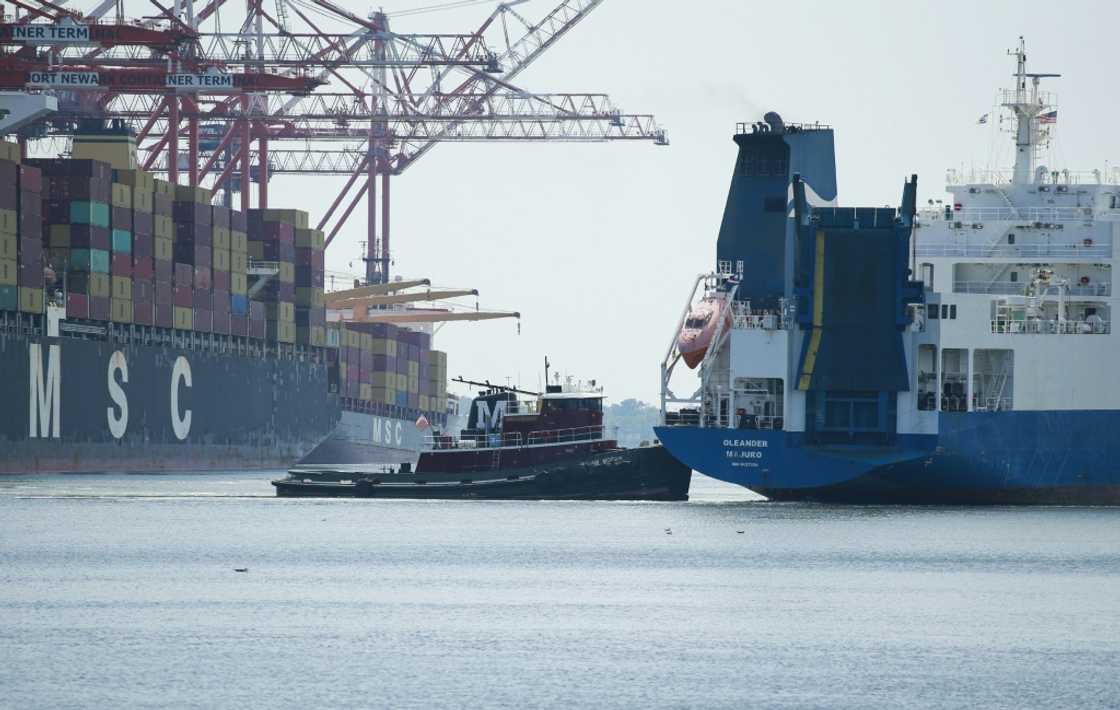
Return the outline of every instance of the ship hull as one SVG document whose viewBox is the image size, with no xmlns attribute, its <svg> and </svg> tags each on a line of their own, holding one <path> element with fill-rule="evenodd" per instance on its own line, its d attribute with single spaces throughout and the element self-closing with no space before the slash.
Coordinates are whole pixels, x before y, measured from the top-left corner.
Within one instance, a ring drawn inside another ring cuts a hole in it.
<svg viewBox="0 0 1120 710">
<path fill-rule="evenodd" d="M 417 473 L 351 474 L 345 479 L 327 474 L 295 471 L 289 479 L 273 482 L 280 497 L 346 497 L 369 498 L 521 500 L 640 500 L 687 501 L 691 470 L 677 461 L 660 446 L 608 452 L 573 461 L 513 469 L 505 469 L 471 474 L 434 472 L 422 474 Z"/>
<path fill-rule="evenodd" d="M 329 394 L 327 367 L 323 362 L 163 344 L 120 343 L 102 339 L 58 338 L 0 334 L 0 406 L 1 474 L 239 470 L 286 468 L 316 447 L 333 430 L 341 412 L 336 396 Z"/>
<path fill-rule="evenodd" d="M 744 486 L 773 500 L 855 504 L 1082 505 L 1120 505 L 1120 444 L 1112 434 L 1120 424 L 1120 411 L 1023 411 L 995 413 L 941 413 L 938 435 L 901 435 L 893 446 L 811 446 L 801 433 L 685 427 L 661 427 L 656 430 L 663 444 L 684 463 L 711 477 Z"/>
<path fill-rule="evenodd" d="M 365 465 L 415 463 L 421 450 L 425 447 L 425 432 L 416 427 L 415 421 L 354 411 L 343 410 L 340 420 L 334 431 L 298 462 L 302 465 Z"/>
</svg>

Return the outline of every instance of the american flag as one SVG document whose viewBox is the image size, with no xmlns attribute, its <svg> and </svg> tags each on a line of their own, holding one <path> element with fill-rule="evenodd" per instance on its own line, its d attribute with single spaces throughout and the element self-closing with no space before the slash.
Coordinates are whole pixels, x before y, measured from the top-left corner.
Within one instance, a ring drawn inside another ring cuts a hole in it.
<svg viewBox="0 0 1120 710">
<path fill-rule="evenodd" d="M 1056 124 L 1057 120 L 1057 109 L 1049 112 L 1041 114 L 1039 117 L 1039 124 Z"/>
</svg>

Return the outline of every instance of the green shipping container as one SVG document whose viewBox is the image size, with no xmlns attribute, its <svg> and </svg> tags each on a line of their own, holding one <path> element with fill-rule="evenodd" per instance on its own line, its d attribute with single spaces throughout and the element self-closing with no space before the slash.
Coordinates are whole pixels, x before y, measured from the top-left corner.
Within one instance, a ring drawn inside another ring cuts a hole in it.
<svg viewBox="0 0 1120 710">
<path fill-rule="evenodd" d="M 109 252 L 106 250 L 94 249 L 72 249 L 70 255 L 70 268 L 81 271 L 97 273 L 109 273 L 109 263 L 110 265 Z"/>
<path fill-rule="evenodd" d="M 125 230 L 117 229 L 112 229 L 112 251 L 116 253 L 126 253 L 131 254 L 131 245 L 132 247 L 131 233 Z"/>
<path fill-rule="evenodd" d="M 18 307 L 18 287 L 14 286 L 0 286 L 0 310 L 15 311 Z"/>
<path fill-rule="evenodd" d="M 105 227 L 109 227 L 110 212 L 108 203 L 81 201 L 73 201 L 70 207 L 70 222 L 77 224 L 88 224 Z"/>
</svg>

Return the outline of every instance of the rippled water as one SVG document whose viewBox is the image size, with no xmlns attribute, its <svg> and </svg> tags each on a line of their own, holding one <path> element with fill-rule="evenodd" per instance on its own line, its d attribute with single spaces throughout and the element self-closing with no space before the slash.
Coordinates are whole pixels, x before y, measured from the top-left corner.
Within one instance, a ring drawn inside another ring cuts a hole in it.
<svg viewBox="0 0 1120 710">
<path fill-rule="evenodd" d="M 662 707 L 1118 707 L 1120 701 L 1120 511 L 1104 509 L 968 509 L 848 508 L 758 503 L 741 490 L 699 478 L 690 503 L 494 503 L 275 499 L 263 473 L 192 476 L 66 476 L 0 480 L 0 706 L 7 707 Z"/>
</svg>

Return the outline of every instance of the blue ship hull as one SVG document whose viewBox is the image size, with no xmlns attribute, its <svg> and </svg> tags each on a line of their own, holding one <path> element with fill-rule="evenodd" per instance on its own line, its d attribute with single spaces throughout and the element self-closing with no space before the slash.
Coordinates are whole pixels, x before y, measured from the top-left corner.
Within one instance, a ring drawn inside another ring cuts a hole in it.
<svg viewBox="0 0 1120 710">
<path fill-rule="evenodd" d="M 1120 505 L 1120 419 L 1120 411 L 1023 411 L 995 413 L 940 413 L 938 435 L 900 435 L 893 446 L 808 445 L 803 433 L 690 427 L 659 427 L 655 430 L 664 446 L 683 463 L 702 473 L 750 489 L 773 500 L 842 503 Z"/>
</svg>

